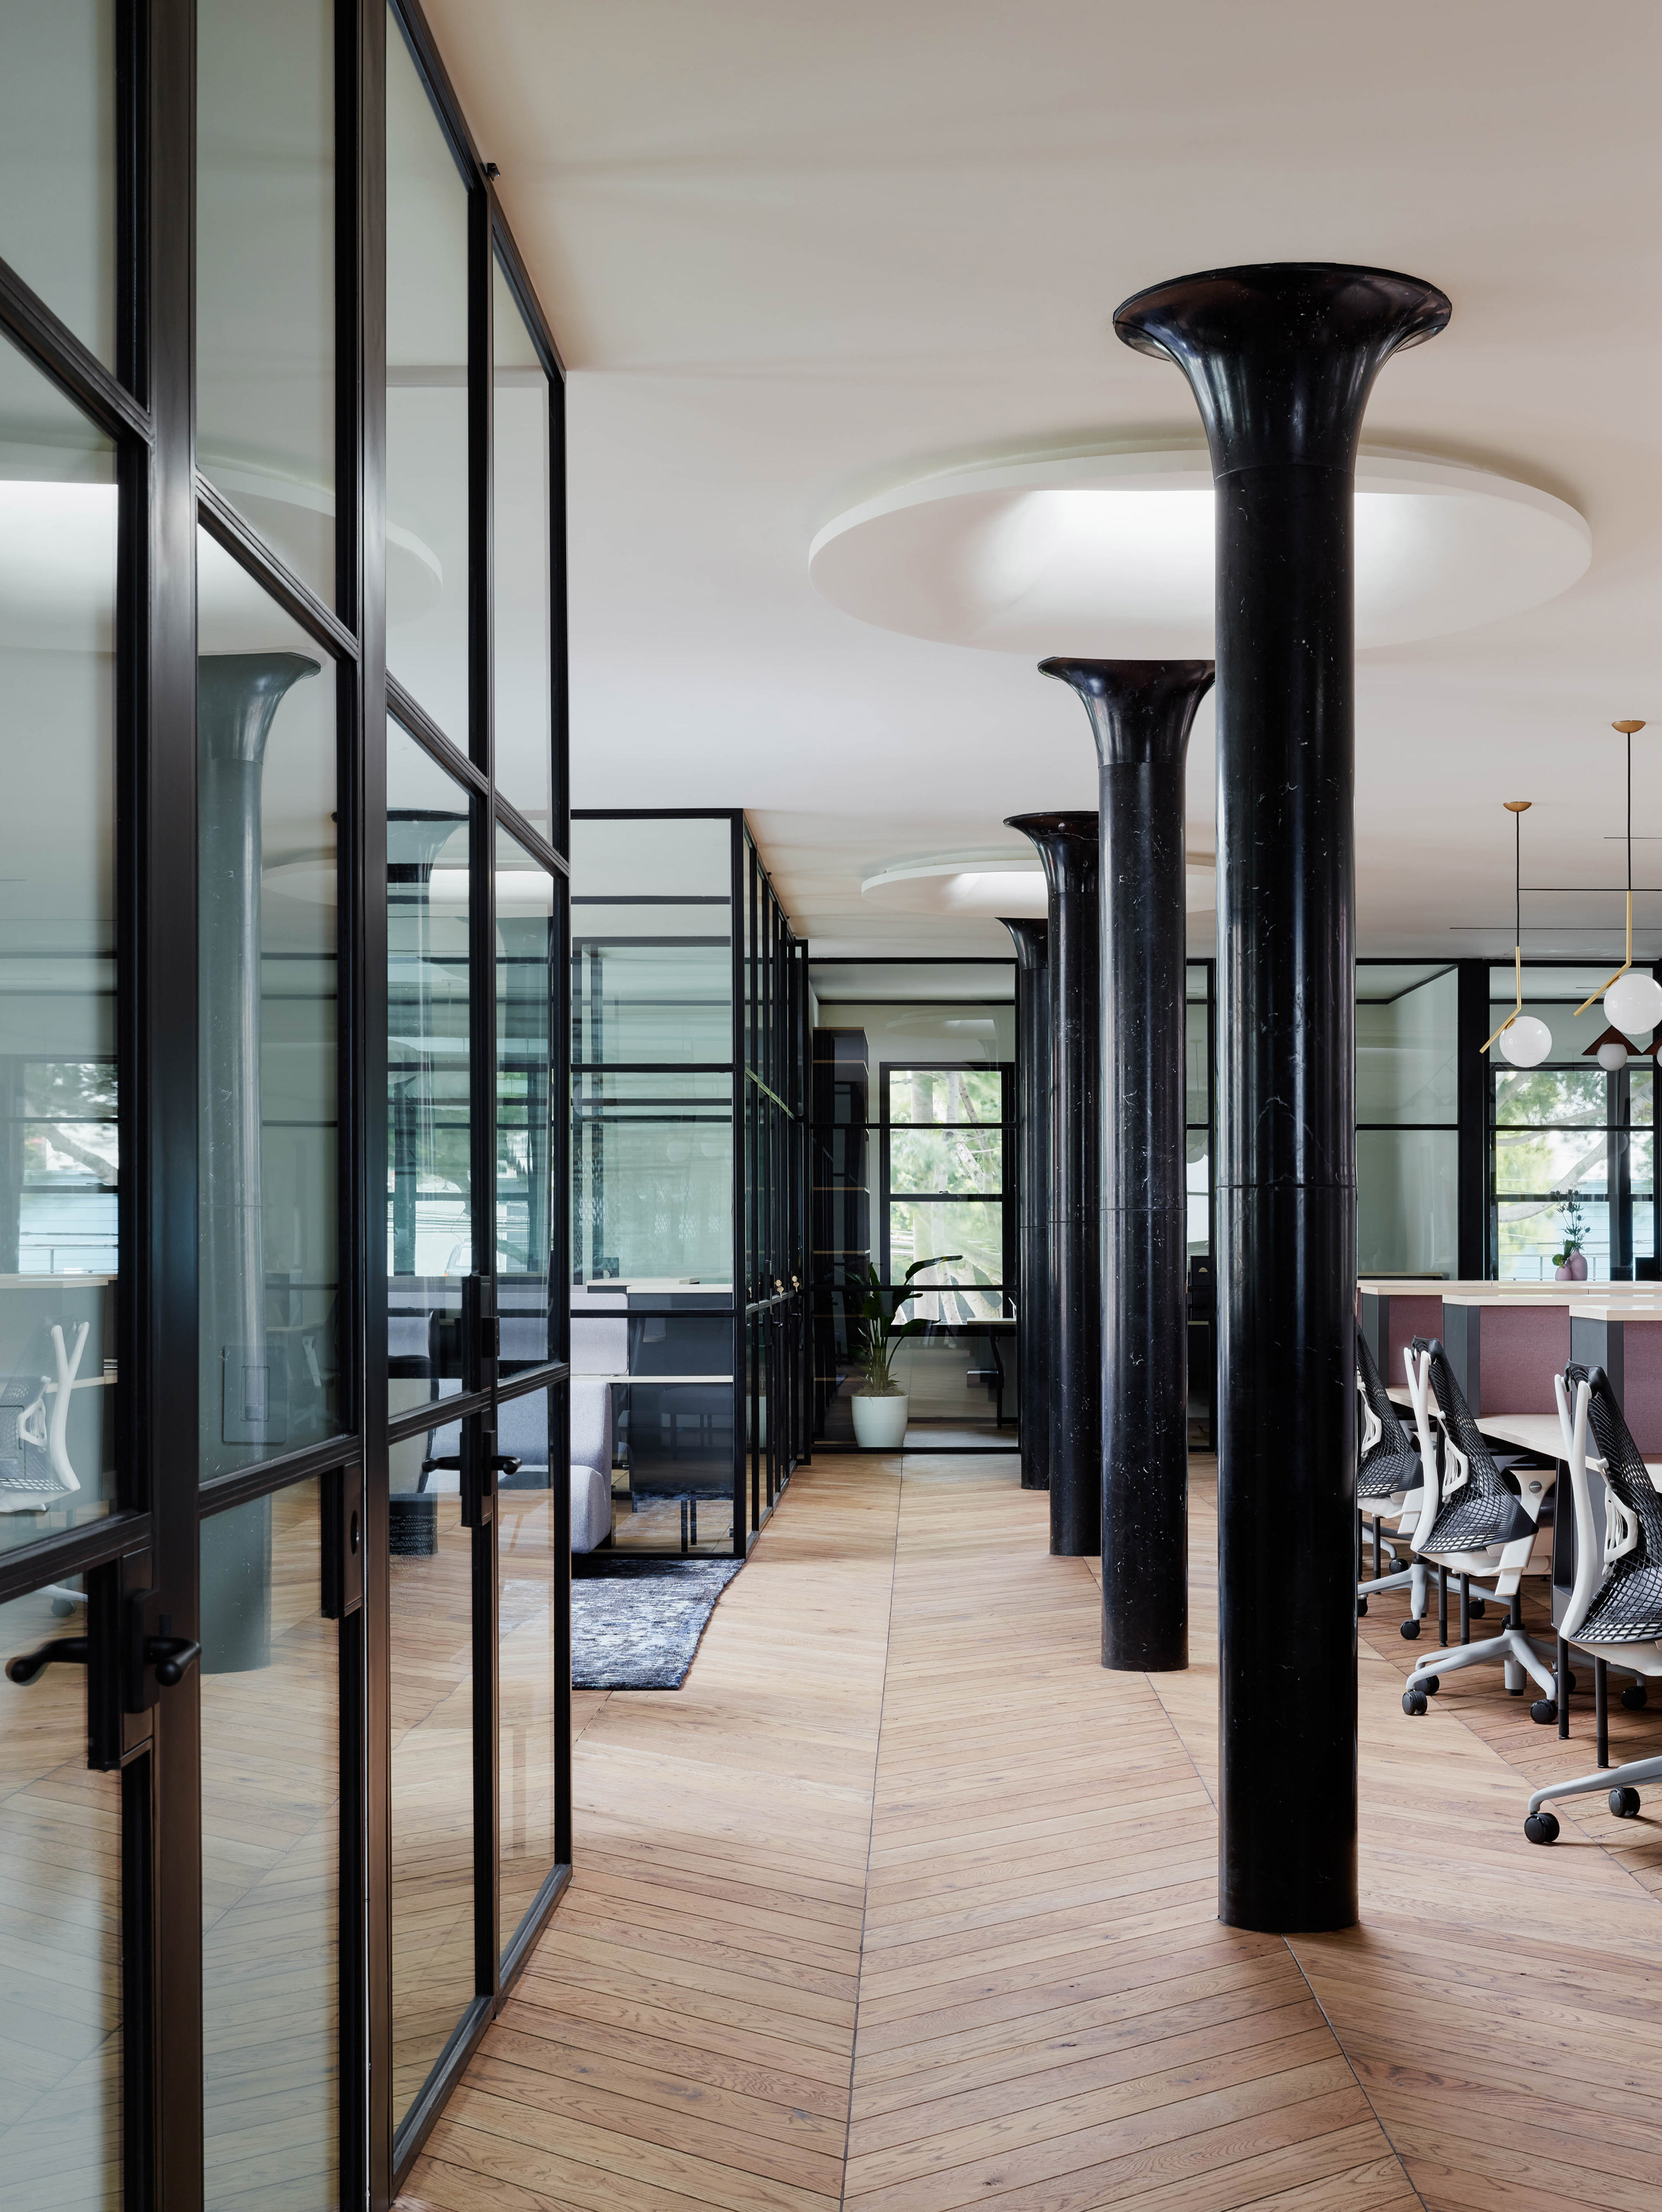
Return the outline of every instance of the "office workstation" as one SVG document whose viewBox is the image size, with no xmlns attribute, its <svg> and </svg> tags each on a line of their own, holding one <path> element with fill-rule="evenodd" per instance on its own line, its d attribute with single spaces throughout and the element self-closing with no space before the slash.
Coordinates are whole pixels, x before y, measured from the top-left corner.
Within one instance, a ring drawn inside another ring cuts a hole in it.
<svg viewBox="0 0 1662 2212">
<path fill-rule="evenodd" d="M 1662 18 L 1636 0 L 1588 10 L 967 0 L 817 11 L 721 0 L 9 0 L 0 39 L 0 2212 L 1645 2212 L 1662 2160 L 1662 695 L 1653 205 Z"/>
</svg>

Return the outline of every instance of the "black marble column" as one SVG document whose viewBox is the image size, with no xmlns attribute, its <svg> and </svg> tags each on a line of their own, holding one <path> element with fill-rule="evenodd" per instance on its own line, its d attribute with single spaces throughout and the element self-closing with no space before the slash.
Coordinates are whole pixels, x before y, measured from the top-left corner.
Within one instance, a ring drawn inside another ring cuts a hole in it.
<svg viewBox="0 0 1662 2212">
<path fill-rule="evenodd" d="M 1101 989 L 1097 816 L 1082 811 L 1019 816 L 1006 823 L 1029 836 L 1040 853 L 1048 888 L 1047 964 L 1050 1041 L 1050 1207 L 1049 1484 L 1052 1553 L 1062 1556 L 1092 1556 L 1101 1547 L 1101 1390 L 1100 1175 Z"/>
<path fill-rule="evenodd" d="M 1125 343 L 1173 360 L 1187 377 L 1206 428 L 1216 488 L 1219 1134 L 1216 1194 L 1219 1320 L 1220 1917 L 1265 1932 L 1340 1929 L 1357 1917 L 1353 1315 L 1355 1253 L 1353 931 L 1353 499 L 1356 447 L 1373 380 L 1391 354 L 1443 328 L 1450 305 L 1433 286 L 1389 271 L 1289 263 L 1209 272 L 1156 286 L 1121 305 L 1114 325 Z"/>
<path fill-rule="evenodd" d="M 1049 1351 L 1053 1326 L 1051 1320 L 1047 1240 L 1050 1174 L 1049 1008 L 1046 952 L 1047 921 L 1042 919 L 1004 919 L 1016 951 L 1016 1170 L 1020 1285 L 1017 1310 L 1016 1354 L 1021 1430 L 1021 1485 L 1026 1489 L 1048 1488 Z"/>
<path fill-rule="evenodd" d="M 1123 1671 L 1168 1671 L 1187 1667 L 1187 1212 L 1185 1132 L 1185 793 L 1186 747 L 1194 715 L 1213 678 L 1212 663 L 1046 659 L 1040 672 L 1071 685 L 1086 705 L 1100 767 L 1102 995 L 1102 1664 Z"/>
</svg>

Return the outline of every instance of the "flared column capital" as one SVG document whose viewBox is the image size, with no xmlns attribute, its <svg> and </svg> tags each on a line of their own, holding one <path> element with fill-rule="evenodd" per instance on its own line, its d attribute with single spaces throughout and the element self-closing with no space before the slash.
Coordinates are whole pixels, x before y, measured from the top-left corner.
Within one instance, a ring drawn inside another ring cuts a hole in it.
<svg viewBox="0 0 1662 2212">
<path fill-rule="evenodd" d="M 1086 705 L 1101 767 L 1182 763 L 1198 707 L 1215 679 L 1212 661 L 1107 660 L 1054 657 L 1038 664 L 1040 673 L 1071 685 Z"/>
<path fill-rule="evenodd" d="M 1344 264 L 1295 262 L 1252 265 L 1192 274 L 1149 288 L 1123 302 L 1113 318 L 1118 337 L 1134 349 L 1169 358 L 1185 372 L 1202 414 L 1216 473 L 1295 462 L 1350 471 L 1368 393 L 1380 368 L 1392 353 L 1435 336 L 1451 319 L 1451 301 L 1436 286 L 1397 272 Z"/>
<path fill-rule="evenodd" d="M 254 765 L 259 763 L 278 706 L 294 683 L 318 673 L 319 661 L 293 651 L 203 655 L 197 662 L 197 706 L 199 733 L 207 757 Z"/>
<path fill-rule="evenodd" d="M 1017 969 L 1028 971 L 1040 971 L 1046 967 L 1047 956 L 1048 923 L 1046 918 L 1023 918 L 1000 917 L 1003 925 L 1010 934 L 1016 951 Z"/>
<path fill-rule="evenodd" d="M 1004 824 L 1026 835 L 1039 851 L 1049 891 L 1053 896 L 1095 888 L 1100 859 L 1100 820 L 1096 811 L 1062 811 L 1029 814 L 1006 818 Z"/>
</svg>

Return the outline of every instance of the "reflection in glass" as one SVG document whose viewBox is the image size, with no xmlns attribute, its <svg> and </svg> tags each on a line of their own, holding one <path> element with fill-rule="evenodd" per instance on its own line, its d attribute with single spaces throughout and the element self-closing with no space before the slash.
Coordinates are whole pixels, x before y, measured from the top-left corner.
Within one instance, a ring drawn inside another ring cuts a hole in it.
<svg viewBox="0 0 1662 2212">
<path fill-rule="evenodd" d="M 328 602 L 335 599 L 334 0 L 203 0 L 197 9 L 197 453 L 203 471 L 287 564 Z"/>
<path fill-rule="evenodd" d="M 469 744 L 469 634 L 467 331 L 467 194 L 396 16 L 390 13 L 386 36 L 387 651 L 389 667 L 461 750 Z"/>
<path fill-rule="evenodd" d="M 1602 1068 L 1576 1070 L 1546 1068 L 1496 1073 L 1495 1080 L 1495 1115 L 1497 1124 L 1508 1127 L 1580 1126 L 1603 1127 L 1608 1118 L 1607 1077 Z"/>
<path fill-rule="evenodd" d="M 392 1506 L 390 1577 L 391 1832 L 394 2123 L 404 2118 L 475 1991 L 471 1534 L 461 1523 L 458 1473 L 429 1462 L 459 1453 L 459 1430 L 426 1431 L 390 1450 Z"/>
<path fill-rule="evenodd" d="M 117 1174 L 113 799 L 117 500 L 112 447 L 9 345 L 0 340 L 0 744 L 8 769 L 0 827 L 0 1549 L 27 1542 L 103 1515 L 113 1497 Z"/>
<path fill-rule="evenodd" d="M 218 1474 L 314 1443 L 338 1431 L 336 720 L 332 663 L 205 532 L 199 532 L 198 813 L 202 1066 L 199 1220 L 202 1330 L 202 1473 Z"/>
<path fill-rule="evenodd" d="M 556 1350 L 550 1340 L 551 1112 L 549 1062 L 555 951 L 554 880 L 530 854 L 499 829 L 495 846 L 497 1066 L 496 1103 L 498 1303 L 501 1325 L 501 1368 L 506 1372 L 547 1360 Z"/>
<path fill-rule="evenodd" d="M 0 254 L 106 366 L 115 366 L 116 301 L 116 0 L 12 0 L 4 11 L 4 40 L 0 45 Z"/>
<path fill-rule="evenodd" d="M 1186 1005 L 1186 1123 L 1191 1127 L 1208 1124 L 1210 1110 L 1208 1054 L 1208 1010 L 1204 995 L 1198 1002 L 1191 999 Z"/>
<path fill-rule="evenodd" d="M 495 777 L 499 789 L 544 836 L 551 836 L 552 703 L 550 403 L 549 384 L 520 311 L 499 264 L 493 263 L 493 534 L 494 714 Z"/>
<path fill-rule="evenodd" d="M 1451 1124 L 1457 1121 L 1458 982 L 1455 970 L 1359 968 L 1356 1009 L 1356 1117 L 1359 1123 Z"/>
<path fill-rule="evenodd" d="M 895 1128 L 889 1140 L 890 1184 L 892 1192 L 937 1196 L 1002 1193 L 1004 1172 L 1004 1133 L 1001 1127 L 911 1127 Z"/>
<path fill-rule="evenodd" d="M 1357 1264 L 1359 1273 L 1454 1277 L 1458 1273 L 1458 1133 L 1452 1130 L 1361 1130 L 1357 1133 Z"/>
<path fill-rule="evenodd" d="M 499 1948 L 506 1949 L 555 1862 L 556 1688 L 555 1656 L 556 1577 L 564 1569 L 558 1550 L 559 1516 L 550 1432 L 551 1393 L 544 1389 L 502 1402 L 498 1413 L 498 1450 L 519 1461 L 518 1472 L 503 1475 L 498 1490 L 500 1894 Z"/>
<path fill-rule="evenodd" d="M 469 797 L 404 732 L 393 724 L 388 731 L 388 1220 L 390 1413 L 458 1391 L 463 1383 L 459 1320 L 463 1280 L 473 1268 L 470 1083 L 470 1053 Z"/>
<path fill-rule="evenodd" d="M 1186 1135 L 1186 1249 L 1192 1255 L 1209 1253 L 1210 1247 L 1210 1139 L 1207 1129 L 1190 1129 Z"/>
<path fill-rule="evenodd" d="M 315 1478 L 209 1519 L 202 1524 L 202 1731 L 205 2203 L 211 2212 L 276 2212 L 336 2202 L 338 2138 L 339 1668 L 337 1626 L 321 1614 L 321 1482 Z"/>
<path fill-rule="evenodd" d="M 931 1262 L 919 1283 L 925 1289 L 939 1284 L 999 1285 L 1004 1280 L 1004 1208 L 1000 1200 L 895 1201 L 889 1207 L 889 1281 L 899 1283 L 915 1260 Z M 986 1302 L 969 1299 L 955 1310 L 950 1303 L 919 1304 L 914 1310 L 936 1318 L 966 1318 L 986 1309 Z M 991 1310 L 1003 1311 L 1002 1298 L 993 1296 Z M 955 1260 L 936 1256 L 957 1254 Z"/>
<path fill-rule="evenodd" d="M 0 2212 L 101 2212 L 121 2203 L 121 1835 L 119 1777 L 87 1769 L 85 1668 L 58 1664 L 19 1688 L 0 1674 L 0 1868 L 4 1871 L 5 1907 L 0 1971 Z M 82 1629 L 80 1590 L 60 1585 L 0 1605 L 0 1662 Z"/>
<path fill-rule="evenodd" d="M 1003 1072 L 995 1068 L 935 1068 L 890 1069 L 889 1073 L 889 1115 L 894 1123 L 951 1123 L 1000 1124 L 1004 1115 Z"/>
</svg>

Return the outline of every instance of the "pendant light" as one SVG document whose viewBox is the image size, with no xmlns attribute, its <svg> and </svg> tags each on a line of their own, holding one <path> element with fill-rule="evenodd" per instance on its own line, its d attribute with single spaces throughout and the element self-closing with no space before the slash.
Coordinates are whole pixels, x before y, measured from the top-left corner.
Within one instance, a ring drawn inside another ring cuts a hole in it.
<svg viewBox="0 0 1662 2212">
<path fill-rule="evenodd" d="M 1514 957 L 1515 1009 L 1481 1048 L 1485 1053 L 1498 1042 L 1501 1054 L 1510 1064 L 1521 1068 L 1535 1067 L 1546 1059 L 1552 1047 L 1551 1033 L 1546 1023 L 1522 1012 L 1521 970 L 1521 872 L 1520 836 L 1521 814 L 1532 805 L 1532 801 L 1510 801 L 1502 803 L 1514 818 Z"/>
<path fill-rule="evenodd" d="M 1662 1022 L 1662 986 L 1650 975 L 1632 970 L 1633 894 L 1632 878 L 1632 737 L 1647 725 L 1641 720 L 1617 720 L 1611 726 L 1624 736 L 1627 750 L 1627 794 L 1626 833 L 1627 880 L 1625 957 L 1623 965 L 1576 1010 L 1579 1016 L 1603 993 L 1605 1011 L 1611 1024 L 1631 1038 Z"/>
</svg>

